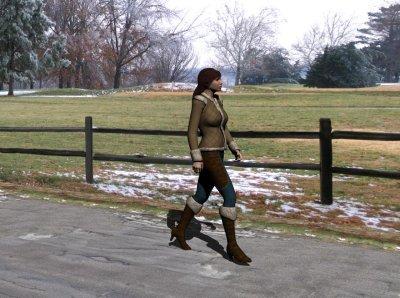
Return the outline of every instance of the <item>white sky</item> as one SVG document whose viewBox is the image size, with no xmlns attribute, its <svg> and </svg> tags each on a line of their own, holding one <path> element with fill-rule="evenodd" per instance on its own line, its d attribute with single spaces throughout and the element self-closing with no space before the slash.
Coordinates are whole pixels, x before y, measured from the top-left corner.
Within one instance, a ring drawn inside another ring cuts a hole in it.
<svg viewBox="0 0 400 298">
<path fill-rule="evenodd" d="M 361 28 L 368 19 L 367 13 L 371 11 L 375 11 L 382 6 L 387 6 L 392 2 L 388 0 L 301 0 L 237 0 L 245 9 L 248 15 L 255 14 L 263 7 L 272 7 L 277 9 L 278 13 L 278 18 L 280 22 L 276 36 L 277 42 L 282 46 L 290 50 L 291 46 L 307 32 L 312 25 L 321 23 L 325 14 L 329 12 L 339 12 L 345 16 L 354 18 L 355 24 L 357 28 Z M 190 23 L 203 11 L 203 15 L 197 20 L 196 24 L 200 25 L 197 30 L 198 36 L 205 35 L 206 37 L 200 38 L 194 41 L 194 49 L 198 56 L 199 60 L 199 67 L 204 67 L 209 66 L 208 62 L 213 55 L 213 49 L 207 48 L 207 44 L 210 40 L 209 27 L 207 23 L 208 18 L 216 16 L 216 10 L 222 8 L 225 3 L 234 3 L 234 1 L 224 0 L 165 0 L 168 7 L 170 8 L 182 10 L 183 23 Z M 176 23 L 181 20 L 175 20 Z"/>
</svg>

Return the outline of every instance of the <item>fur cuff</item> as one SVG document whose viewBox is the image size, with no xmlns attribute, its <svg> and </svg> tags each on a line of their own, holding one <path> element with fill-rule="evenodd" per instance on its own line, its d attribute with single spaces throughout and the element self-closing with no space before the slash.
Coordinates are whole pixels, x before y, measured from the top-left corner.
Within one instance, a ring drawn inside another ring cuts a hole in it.
<svg viewBox="0 0 400 298">
<path fill-rule="evenodd" d="M 223 216 L 232 220 L 236 220 L 237 216 L 236 207 L 230 207 L 220 206 L 219 210 L 219 214 L 222 216 Z"/>
<path fill-rule="evenodd" d="M 192 210 L 195 214 L 199 213 L 202 208 L 203 205 L 194 200 L 195 199 L 191 196 L 187 199 L 186 203 Z"/>
<path fill-rule="evenodd" d="M 202 161 L 202 155 L 200 149 L 194 149 L 190 151 L 191 157 L 193 162 L 198 161 Z"/>
</svg>

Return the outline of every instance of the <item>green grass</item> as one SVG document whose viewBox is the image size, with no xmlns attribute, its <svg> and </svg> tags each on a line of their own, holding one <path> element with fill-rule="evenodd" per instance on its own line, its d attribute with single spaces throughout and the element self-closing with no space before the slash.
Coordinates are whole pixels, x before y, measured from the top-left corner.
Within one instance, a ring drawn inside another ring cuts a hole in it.
<svg viewBox="0 0 400 298">
<path fill-rule="evenodd" d="M 225 108 L 229 116 L 228 126 L 231 131 L 319 131 L 319 118 L 331 118 L 333 130 L 357 130 L 391 132 L 400 132 L 400 101 L 397 96 L 377 95 L 366 92 L 362 94 L 336 93 L 315 93 L 307 94 L 294 92 L 289 94 L 222 94 Z M 83 127 L 85 116 L 92 115 L 94 126 L 175 130 L 186 130 L 190 111 L 190 93 L 175 93 L 125 94 L 118 94 L 89 98 L 31 98 L 22 96 L 13 98 L 0 97 L 1 110 L 0 126 L 66 126 Z M 154 136 L 110 134 L 94 134 L 94 152 L 122 154 L 140 153 L 150 155 L 168 154 L 182 156 L 190 156 L 186 137 Z M 350 165 L 386 169 L 400 169 L 399 142 L 333 140 L 333 157 L 335 165 Z M 244 159 L 257 159 L 281 161 L 308 162 L 314 158 L 318 163 L 319 153 L 318 140 L 285 139 L 252 139 L 236 138 L 237 142 L 243 151 Z M 1 132 L 0 137 L 1 147 L 45 148 L 62 149 L 84 149 L 84 133 L 19 133 Z M 29 166 L 33 171 L 44 167 L 66 169 L 77 166 L 82 163 L 82 158 L 46 157 L 37 157 L 29 155 L 1 154 L 2 166 L 23 169 Z M 226 156 L 231 157 L 229 151 Z"/>
</svg>

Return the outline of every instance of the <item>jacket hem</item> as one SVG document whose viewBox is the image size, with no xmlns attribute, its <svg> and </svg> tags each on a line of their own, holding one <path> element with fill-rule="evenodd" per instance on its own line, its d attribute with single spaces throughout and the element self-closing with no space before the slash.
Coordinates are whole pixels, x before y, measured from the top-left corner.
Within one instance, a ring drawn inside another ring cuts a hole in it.
<svg viewBox="0 0 400 298">
<path fill-rule="evenodd" d="M 202 151 L 208 151 L 221 150 L 225 150 L 229 148 L 225 147 L 210 147 L 208 148 L 199 148 L 201 152 Z"/>
</svg>

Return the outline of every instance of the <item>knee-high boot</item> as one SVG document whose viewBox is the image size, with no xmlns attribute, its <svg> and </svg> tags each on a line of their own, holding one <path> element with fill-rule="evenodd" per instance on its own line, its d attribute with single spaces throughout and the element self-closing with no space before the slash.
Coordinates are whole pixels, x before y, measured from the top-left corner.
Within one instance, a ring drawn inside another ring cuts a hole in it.
<svg viewBox="0 0 400 298">
<path fill-rule="evenodd" d="M 235 223 L 237 216 L 235 207 L 230 207 L 220 206 L 219 211 L 222 220 L 226 235 L 227 241 L 227 248 L 226 246 L 227 253 L 231 260 L 235 259 L 238 263 L 247 263 L 252 261 L 240 248 L 236 241 L 235 228 Z"/>
<path fill-rule="evenodd" d="M 190 250 L 192 248 L 186 243 L 185 238 L 185 233 L 186 229 L 194 215 L 198 213 L 199 213 L 202 208 L 203 204 L 201 204 L 196 201 L 191 196 L 187 199 L 186 204 L 178 224 L 177 227 L 173 227 L 171 230 L 171 236 L 170 240 L 171 242 L 175 236 L 178 240 L 180 244 L 182 249 L 186 250 Z"/>
</svg>

